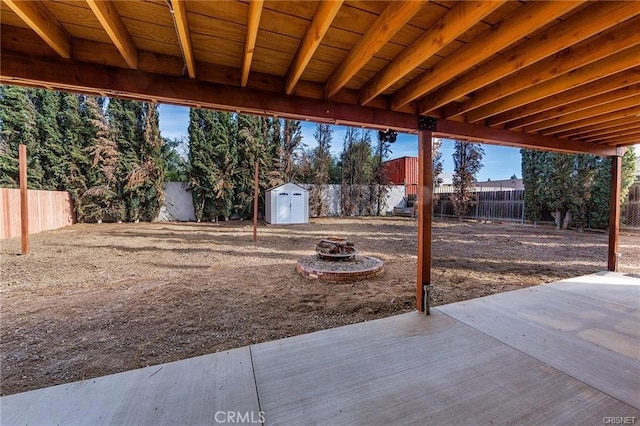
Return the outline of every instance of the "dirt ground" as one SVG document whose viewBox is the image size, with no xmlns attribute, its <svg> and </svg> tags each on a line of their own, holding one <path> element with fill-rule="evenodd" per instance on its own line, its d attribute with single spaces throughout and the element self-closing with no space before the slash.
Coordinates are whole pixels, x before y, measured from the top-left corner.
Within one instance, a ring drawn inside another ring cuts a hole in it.
<svg viewBox="0 0 640 426">
<path fill-rule="evenodd" d="M 414 309 L 417 231 L 415 218 L 330 218 L 312 220 L 312 224 L 291 226 L 259 226 L 259 242 L 253 245 L 251 223 L 181 223 L 76 225 L 31 236 L 31 255 L 20 257 L 20 239 L 1 241 L 0 311 L 1 394 L 5 395 L 191 357 L 270 340 L 392 315 Z M 440 221 L 434 225 L 434 306 L 605 270 L 607 235 L 599 233 L 582 233 L 511 224 Z M 375 256 L 385 261 L 385 273 L 374 280 L 336 284 L 306 280 L 293 270 L 298 258 L 312 254 L 318 238 L 330 235 L 347 236 L 363 254 Z M 621 271 L 640 275 L 640 234 L 621 233 Z"/>
</svg>

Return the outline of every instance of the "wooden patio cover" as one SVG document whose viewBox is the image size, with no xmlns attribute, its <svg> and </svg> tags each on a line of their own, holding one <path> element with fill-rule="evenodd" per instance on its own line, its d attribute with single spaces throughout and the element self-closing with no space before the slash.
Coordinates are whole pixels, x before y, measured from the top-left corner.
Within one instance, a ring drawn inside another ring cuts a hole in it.
<svg viewBox="0 0 640 426">
<path fill-rule="evenodd" d="M 626 145 L 640 143 L 640 2 L 636 1 L 352 1 L 212 1 L 158 0 L 140 1 L 70 0 L 38 1 L 2 0 L 0 13 L 1 83 L 24 85 L 314 121 L 418 133 L 420 142 L 421 212 L 430 211 L 431 159 L 430 138 L 436 136 L 566 152 L 582 152 L 614 157 L 611 179 L 615 190 L 619 185 L 620 157 Z M 419 218 L 418 309 L 423 309 L 423 289 L 429 284 L 431 224 L 429 214 Z M 616 267 L 618 217 L 617 202 L 611 202 L 609 270 Z"/>
</svg>

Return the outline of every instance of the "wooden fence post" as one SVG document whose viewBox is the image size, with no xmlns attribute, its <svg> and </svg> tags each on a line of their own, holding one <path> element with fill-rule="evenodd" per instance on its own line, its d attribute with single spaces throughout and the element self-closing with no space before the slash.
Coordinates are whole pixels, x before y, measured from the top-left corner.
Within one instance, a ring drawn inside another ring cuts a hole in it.
<svg viewBox="0 0 640 426">
<path fill-rule="evenodd" d="M 26 145 L 20 143 L 19 148 L 19 173 L 20 195 L 21 226 L 21 246 L 23 255 L 27 255 L 29 251 L 29 246 L 28 199 L 27 176 L 27 154 Z"/>
</svg>

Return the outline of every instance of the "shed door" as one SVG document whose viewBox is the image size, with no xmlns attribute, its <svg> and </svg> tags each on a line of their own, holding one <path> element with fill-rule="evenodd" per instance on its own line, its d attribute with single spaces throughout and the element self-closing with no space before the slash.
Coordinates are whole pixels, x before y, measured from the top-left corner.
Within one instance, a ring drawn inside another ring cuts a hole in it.
<svg viewBox="0 0 640 426">
<path fill-rule="evenodd" d="M 300 191 L 293 191 L 291 198 L 291 223 L 305 223 L 306 221 L 304 215 L 304 194 Z"/>
<path fill-rule="evenodd" d="M 276 200 L 276 219 L 275 223 L 291 223 L 291 194 L 288 192 L 278 192 Z"/>
</svg>

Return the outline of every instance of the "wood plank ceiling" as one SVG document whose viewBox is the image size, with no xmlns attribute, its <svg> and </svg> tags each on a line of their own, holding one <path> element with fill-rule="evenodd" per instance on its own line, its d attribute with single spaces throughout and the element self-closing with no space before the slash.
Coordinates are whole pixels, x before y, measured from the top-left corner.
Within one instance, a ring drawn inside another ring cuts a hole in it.
<svg viewBox="0 0 640 426">
<path fill-rule="evenodd" d="M 0 14 L 1 47 L 0 82 L 21 84 L 224 109 L 415 132 L 419 115 L 434 117 L 435 133 L 510 145 L 614 155 L 617 147 L 640 143 L 640 18 L 640 1 L 426 1 L 273 1 L 269 0 L 225 1 L 151 0 L 146 1 L 68 0 L 42 1 L 2 0 Z"/>
</svg>

